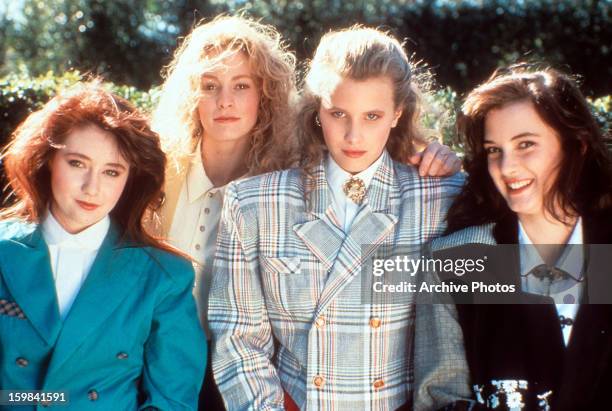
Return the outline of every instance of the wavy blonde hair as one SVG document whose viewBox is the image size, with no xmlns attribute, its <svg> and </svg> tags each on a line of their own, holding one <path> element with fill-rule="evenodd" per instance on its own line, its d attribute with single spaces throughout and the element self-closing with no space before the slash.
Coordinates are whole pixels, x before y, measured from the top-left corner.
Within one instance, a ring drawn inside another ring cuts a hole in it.
<svg viewBox="0 0 612 411">
<path fill-rule="evenodd" d="M 429 139 L 429 134 L 421 125 L 421 92 L 418 84 L 424 77 L 415 74 L 416 64 L 409 59 L 401 43 L 386 32 L 376 29 L 356 25 L 346 29 L 327 33 L 321 40 L 305 76 L 302 99 L 298 115 L 298 139 L 302 156 L 300 164 L 303 169 L 310 171 L 318 164 L 327 150 L 323 137 L 321 128 L 316 122 L 315 117 L 320 107 L 321 99 L 328 99 L 338 83 L 343 78 L 362 80 L 387 75 L 393 83 L 395 108 L 404 110 L 396 127 L 392 128 L 386 147 L 392 158 L 397 161 L 404 162 L 415 152 L 415 146 L 425 145 Z"/>
<path fill-rule="evenodd" d="M 162 146 L 174 165 L 179 165 L 181 159 L 192 154 L 203 132 L 197 111 L 198 103 L 201 96 L 201 79 L 204 74 L 225 67 L 224 60 L 238 53 L 244 53 L 248 58 L 251 69 L 261 93 L 257 122 L 251 133 L 251 148 L 245 161 L 251 175 L 284 168 L 294 161 L 295 148 L 292 136 L 293 110 L 296 95 L 295 74 L 295 56 L 288 51 L 278 32 L 272 27 L 243 16 L 219 16 L 211 21 L 197 25 L 176 50 L 173 60 L 164 71 L 165 81 L 161 88 L 160 100 L 153 113 L 152 126 L 161 136 Z"/>
</svg>

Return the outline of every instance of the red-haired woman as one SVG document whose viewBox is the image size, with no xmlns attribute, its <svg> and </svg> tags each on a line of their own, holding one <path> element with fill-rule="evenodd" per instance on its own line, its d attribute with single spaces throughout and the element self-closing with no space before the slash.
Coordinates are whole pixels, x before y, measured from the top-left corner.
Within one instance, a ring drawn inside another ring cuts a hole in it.
<svg viewBox="0 0 612 411">
<path fill-rule="evenodd" d="M 159 201 L 166 161 L 157 134 L 151 131 L 145 118 L 128 102 L 106 91 L 97 84 L 87 84 L 54 98 L 40 110 L 30 115 L 15 132 L 3 155 L 6 173 L 17 201 L 0 215 L 0 390 L 42 390 L 49 393 L 63 391 L 64 395 L 39 396 L 37 400 L 64 403 L 71 409 L 135 410 L 139 409 L 182 410 L 195 409 L 205 365 L 206 341 L 200 327 L 192 295 L 193 269 L 188 261 L 143 231 L 143 214 Z M 15 409 L 23 410 L 22 402 L 15 402 Z"/>
</svg>

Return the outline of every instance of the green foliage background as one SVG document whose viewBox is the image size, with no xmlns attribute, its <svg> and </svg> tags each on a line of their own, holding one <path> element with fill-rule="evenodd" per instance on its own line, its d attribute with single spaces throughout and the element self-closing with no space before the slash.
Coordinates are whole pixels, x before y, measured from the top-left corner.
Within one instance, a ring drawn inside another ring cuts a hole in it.
<svg viewBox="0 0 612 411">
<path fill-rule="evenodd" d="M 306 62 L 322 35 L 330 29 L 347 27 L 357 22 L 371 26 L 382 26 L 406 41 L 406 47 L 416 61 L 425 61 L 438 83 L 425 121 L 431 127 L 441 131 L 447 143 L 454 142 L 454 118 L 461 96 L 488 77 L 496 67 L 520 61 L 543 62 L 580 76 L 583 91 L 593 98 L 593 109 L 603 127 L 609 127 L 611 120 L 609 96 L 612 92 L 612 0 L 361 0 L 355 1 L 325 0 L 228 0 L 0 0 L 0 146 L 28 112 L 39 107 L 59 88 L 79 80 L 82 72 L 99 75 L 108 80 L 110 87 L 148 111 L 154 101 L 162 67 L 168 63 L 177 44 L 196 22 L 222 13 L 245 13 L 277 27 L 301 62 Z"/>
<path fill-rule="evenodd" d="M 310 57 L 322 34 L 333 28 L 346 27 L 356 23 L 386 27 L 399 37 L 407 40 L 407 47 L 417 60 L 423 60 L 431 66 L 440 84 L 463 93 L 485 79 L 496 67 L 521 60 L 542 61 L 583 76 L 585 93 L 599 97 L 611 93 L 612 63 L 612 0 L 364 0 L 352 1 L 330 0 L 228 0 L 0 0 L 0 74 L 23 71 L 35 76 L 51 71 L 60 74 L 71 68 L 103 75 L 109 80 L 121 84 L 128 84 L 144 90 L 160 82 L 160 68 L 168 63 L 179 38 L 188 33 L 194 23 L 222 12 L 235 13 L 240 10 L 277 27 L 301 60 Z"/>
<path fill-rule="evenodd" d="M 78 71 L 72 71 L 56 77 L 50 72 L 38 77 L 31 77 L 27 75 L 12 74 L 0 79 L 0 136 L 0 147 L 22 120 L 31 112 L 41 107 L 60 90 L 69 87 L 84 78 Z M 423 120 L 428 128 L 439 131 L 443 141 L 459 152 L 464 151 L 461 145 L 457 140 L 455 125 L 456 114 L 460 108 L 461 99 L 455 91 L 448 87 L 426 94 L 426 108 Z M 131 101 L 144 112 L 149 113 L 155 104 L 159 94 L 159 87 L 154 87 L 147 91 L 142 91 L 132 86 L 118 85 L 111 82 L 106 82 L 105 87 Z M 591 108 L 603 130 L 609 133 L 612 128 L 612 96 L 604 96 L 590 101 Z"/>
</svg>

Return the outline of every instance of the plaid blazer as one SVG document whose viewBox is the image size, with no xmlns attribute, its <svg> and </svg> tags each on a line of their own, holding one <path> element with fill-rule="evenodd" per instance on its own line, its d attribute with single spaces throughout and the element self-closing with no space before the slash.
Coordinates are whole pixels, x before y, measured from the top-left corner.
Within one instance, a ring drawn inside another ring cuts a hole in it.
<svg viewBox="0 0 612 411">
<path fill-rule="evenodd" d="M 294 169 L 270 173 L 232 183 L 227 188 L 218 240 L 209 305 L 209 318 L 214 347 L 212 358 L 215 378 L 229 410 L 283 410 L 284 390 L 302 410 L 393 410 L 407 403 L 418 409 L 433 409 L 459 397 L 470 397 L 460 329 L 451 306 L 428 305 L 418 312 L 413 297 L 400 304 L 367 304 L 362 301 L 360 276 L 362 263 L 384 246 L 392 249 L 397 245 L 421 245 L 443 233 L 445 213 L 463 182 L 462 175 L 445 178 L 421 178 L 413 167 L 393 162 L 385 151 L 383 161 L 371 182 L 363 205 L 354 219 L 348 235 L 343 232 L 331 205 L 331 197 L 322 162 L 309 179 L 304 179 L 301 170 Z M 427 347 L 430 338 L 445 338 L 444 353 Z"/>
</svg>

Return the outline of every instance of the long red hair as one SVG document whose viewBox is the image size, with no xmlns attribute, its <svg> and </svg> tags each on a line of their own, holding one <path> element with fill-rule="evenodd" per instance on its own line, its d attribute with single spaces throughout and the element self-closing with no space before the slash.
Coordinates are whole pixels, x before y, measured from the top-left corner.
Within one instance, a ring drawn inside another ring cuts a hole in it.
<svg viewBox="0 0 612 411">
<path fill-rule="evenodd" d="M 28 222 L 39 223 L 45 214 L 52 195 L 51 191 L 49 163 L 57 148 L 72 130 L 88 125 L 94 125 L 114 135 L 121 153 L 130 164 L 130 173 L 123 192 L 118 202 L 110 214 L 111 218 L 118 226 L 122 237 L 143 245 L 147 245 L 175 252 L 172 248 L 147 233 L 143 220 L 158 209 L 161 201 L 166 158 L 161 148 L 158 134 L 151 130 L 148 119 L 128 101 L 104 89 L 97 81 L 80 84 L 53 98 L 41 109 L 29 115 L 14 132 L 2 155 L 6 174 L 15 202 L 0 213 L 0 219 L 17 218 Z"/>
</svg>

